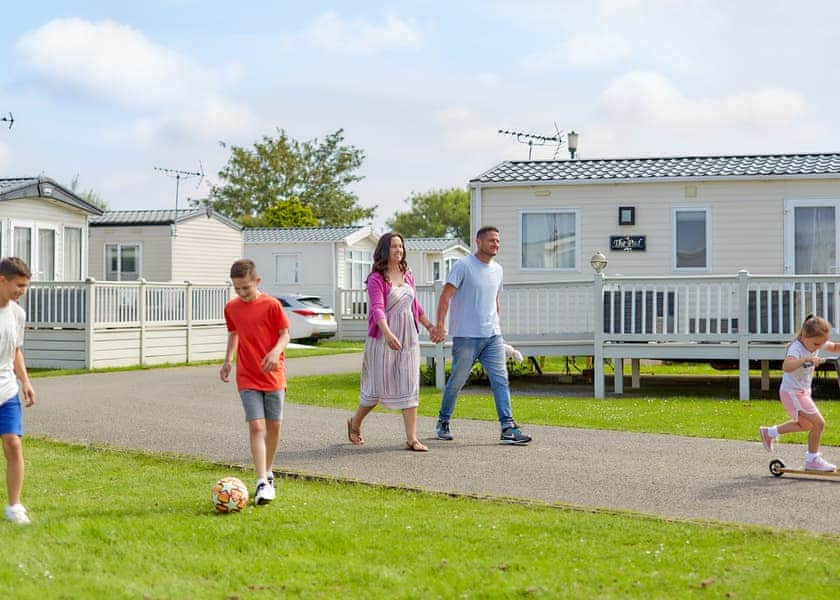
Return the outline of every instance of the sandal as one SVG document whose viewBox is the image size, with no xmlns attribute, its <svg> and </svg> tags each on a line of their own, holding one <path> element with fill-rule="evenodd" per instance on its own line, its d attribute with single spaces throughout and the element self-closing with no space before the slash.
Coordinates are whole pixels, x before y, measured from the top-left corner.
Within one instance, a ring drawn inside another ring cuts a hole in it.
<svg viewBox="0 0 840 600">
<path fill-rule="evenodd" d="M 348 434 L 348 438 L 351 443 L 355 445 L 362 445 L 365 443 L 361 433 L 360 429 L 354 429 L 352 422 L 352 416 L 347 422 Z"/>
<path fill-rule="evenodd" d="M 406 444 L 407 449 L 414 452 L 428 452 L 428 448 L 424 445 L 418 440 L 412 441 L 407 441 Z"/>
</svg>

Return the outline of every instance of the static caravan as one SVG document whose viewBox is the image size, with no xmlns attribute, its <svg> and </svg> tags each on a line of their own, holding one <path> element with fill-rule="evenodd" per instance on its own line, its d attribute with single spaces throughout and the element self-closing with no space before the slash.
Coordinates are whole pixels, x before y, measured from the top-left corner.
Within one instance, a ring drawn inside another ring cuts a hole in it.
<svg viewBox="0 0 840 600">
<path fill-rule="evenodd" d="M 158 282 L 173 282 L 223 283 L 228 281 L 230 265 L 244 254 L 242 227 L 213 210 L 201 208 L 177 210 L 143 210 L 109 211 L 91 220 L 89 271 L 93 279 L 111 281 L 136 281 L 141 279 Z"/>
</svg>

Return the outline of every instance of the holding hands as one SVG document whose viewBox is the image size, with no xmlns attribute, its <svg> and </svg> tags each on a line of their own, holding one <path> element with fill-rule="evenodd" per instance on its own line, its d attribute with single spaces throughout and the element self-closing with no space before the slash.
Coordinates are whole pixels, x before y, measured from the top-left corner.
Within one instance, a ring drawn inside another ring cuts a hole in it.
<svg viewBox="0 0 840 600">
<path fill-rule="evenodd" d="M 446 333 L 446 331 L 443 326 L 437 326 L 432 323 L 429 319 L 424 316 L 422 322 L 421 320 L 422 325 L 426 328 L 430 336 L 430 340 L 434 343 L 439 343 L 443 341 Z"/>
<path fill-rule="evenodd" d="M 431 341 L 435 343 L 439 343 L 443 342 L 445 338 L 446 332 L 445 328 L 441 325 L 442 326 L 433 326 L 429 327 L 429 330 Z"/>
</svg>

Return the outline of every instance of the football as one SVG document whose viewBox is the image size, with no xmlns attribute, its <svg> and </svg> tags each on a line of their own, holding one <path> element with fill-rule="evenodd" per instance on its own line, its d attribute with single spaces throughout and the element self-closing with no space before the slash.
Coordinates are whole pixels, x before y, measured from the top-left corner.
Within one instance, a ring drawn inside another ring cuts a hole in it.
<svg viewBox="0 0 840 600">
<path fill-rule="evenodd" d="M 225 477 L 216 482 L 212 489 L 212 500 L 216 511 L 223 513 L 238 512 L 248 505 L 249 497 L 249 493 L 245 484 L 239 479 L 235 477 Z"/>
</svg>

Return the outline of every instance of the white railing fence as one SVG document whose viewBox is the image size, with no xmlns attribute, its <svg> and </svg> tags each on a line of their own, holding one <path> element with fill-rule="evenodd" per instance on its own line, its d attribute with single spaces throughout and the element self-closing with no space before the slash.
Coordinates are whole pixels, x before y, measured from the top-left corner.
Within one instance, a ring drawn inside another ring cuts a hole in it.
<svg viewBox="0 0 840 600">
<path fill-rule="evenodd" d="M 500 324 L 506 336 L 529 336 L 538 337 L 563 336 L 587 334 L 591 337 L 594 325 L 593 312 L 593 283 L 576 281 L 534 284 L 526 283 L 506 284 L 500 300 L 501 307 Z M 365 289 L 340 289 L 337 294 L 338 304 L 336 311 L 338 318 L 350 320 L 367 320 L 368 297 Z M 418 301 L 431 321 L 435 322 L 442 285 L 439 281 L 433 285 L 420 285 L 416 288 Z M 421 328 L 421 339 L 428 339 L 428 333 Z M 445 322 L 448 328 L 448 314 Z"/>
<path fill-rule="evenodd" d="M 158 325 L 211 324 L 224 322 L 224 306 L 232 294 L 231 286 L 224 285 L 184 283 L 132 282 L 101 282 L 90 280 L 83 282 L 32 282 L 21 302 L 27 314 L 27 326 L 37 328 L 85 328 L 89 325 L 97 328 L 120 327 L 138 327 L 144 325 Z"/>
<path fill-rule="evenodd" d="M 602 293 L 594 296 L 601 299 L 604 318 L 604 338 L 611 341 L 734 341 L 745 335 L 752 341 L 778 342 L 794 339 L 808 313 L 824 317 L 832 323 L 836 332 L 840 323 L 840 277 L 832 275 L 753 276 L 744 271 L 729 277 L 704 276 L 658 277 L 654 278 L 610 277 L 596 278 L 594 284 L 596 288 L 601 281 Z"/>
</svg>

